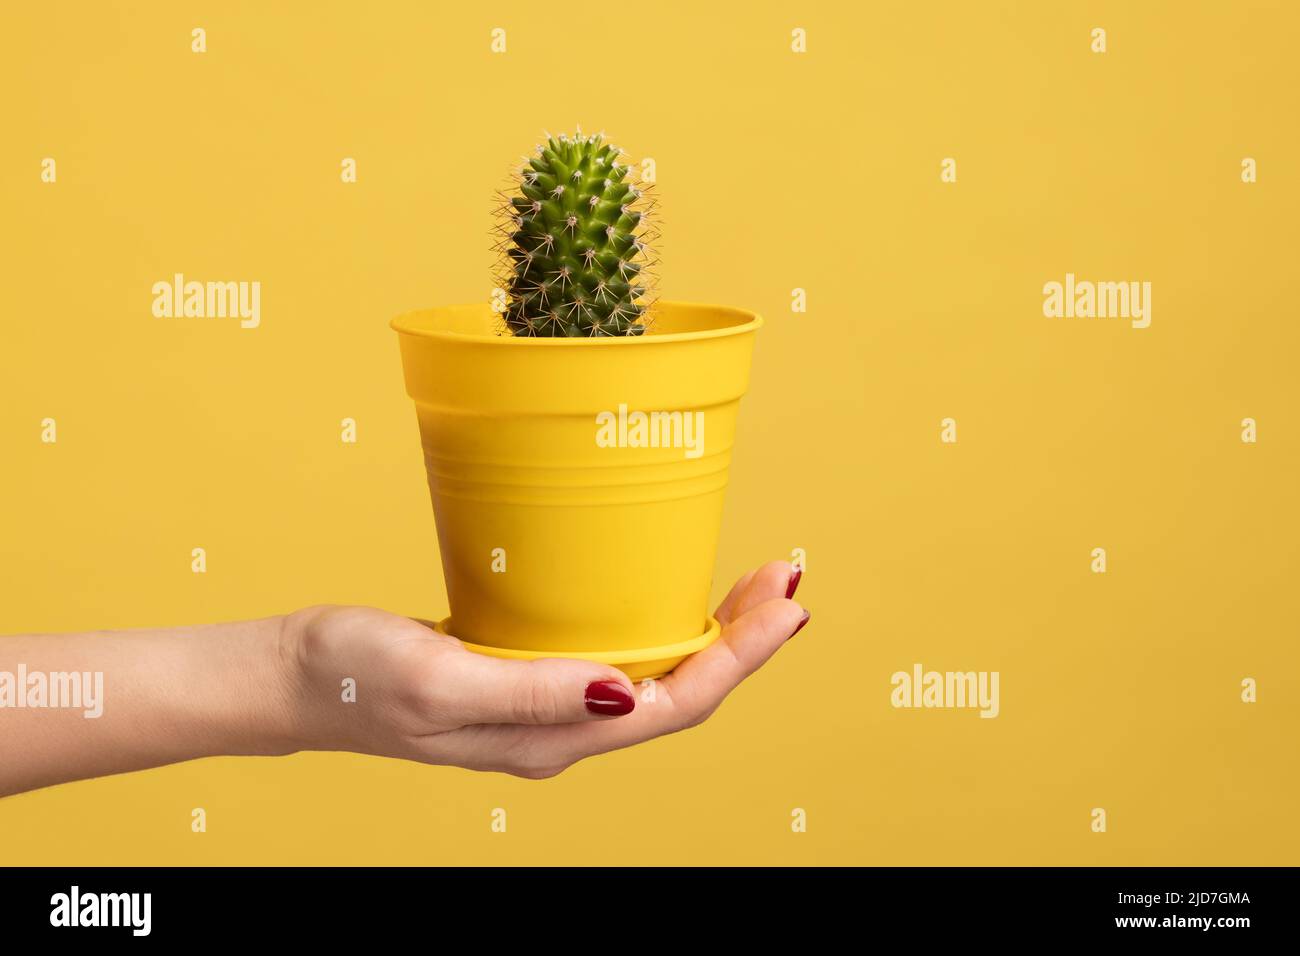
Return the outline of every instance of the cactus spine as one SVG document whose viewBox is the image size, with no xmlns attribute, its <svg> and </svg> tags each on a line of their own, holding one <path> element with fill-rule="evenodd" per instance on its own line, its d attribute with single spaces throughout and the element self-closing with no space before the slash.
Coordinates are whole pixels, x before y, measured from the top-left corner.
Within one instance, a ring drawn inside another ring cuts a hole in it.
<svg viewBox="0 0 1300 956">
<path fill-rule="evenodd" d="M 518 336 L 582 337 L 643 334 L 649 310 L 650 222 L 653 200 L 629 181 L 629 165 L 619 162 L 622 150 L 604 140 L 603 133 L 585 137 L 580 130 L 574 135 L 548 136 L 517 173 L 514 187 L 502 195 L 498 250 L 502 255 L 498 285 L 505 293 L 503 316 L 508 333 Z"/>
</svg>

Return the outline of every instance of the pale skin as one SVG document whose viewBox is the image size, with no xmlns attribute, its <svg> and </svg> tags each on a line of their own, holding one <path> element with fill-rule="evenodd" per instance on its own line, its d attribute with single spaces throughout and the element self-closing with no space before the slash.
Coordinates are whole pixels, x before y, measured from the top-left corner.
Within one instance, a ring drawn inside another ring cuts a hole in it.
<svg viewBox="0 0 1300 956">
<path fill-rule="evenodd" d="M 151 630 L 0 637 L 0 672 L 103 672 L 104 713 L 91 720 L 79 709 L 0 707 L 0 797 L 65 782 L 220 755 L 283 755 L 306 750 L 357 752 L 539 779 L 554 776 L 581 759 L 696 726 L 712 714 L 731 690 L 771 657 L 808 619 L 803 607 L 784 596 L 798 580 L 788 562 L 772 562 L 740 578 L 716 612 L 722 637 L 656 682 L 653 702 L 614 667 L 577 660 L 510 661 L 478 655 L 417 621 L 373 608 L 322 606 L 252 621 Z M 587 703 L 596 682 L 614 682 L 635 698 L 635 710 L 617 717 L 593 712 Z M 356 680 L 356 702 L 344 702 L 341 687 L 345 677 Z"/>
</svg>

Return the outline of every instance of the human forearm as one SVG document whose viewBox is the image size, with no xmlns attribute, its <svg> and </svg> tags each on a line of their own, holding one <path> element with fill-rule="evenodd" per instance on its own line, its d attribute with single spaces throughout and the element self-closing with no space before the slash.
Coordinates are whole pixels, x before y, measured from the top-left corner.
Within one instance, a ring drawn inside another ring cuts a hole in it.
<svg viewBox="0 0 1300 956">
<path fill-rule="evenodd" d="M 226 754 L 281 754 L 297 749 L 292 702 L 280 643 L 281 618 L 170 629 L 0 637 L 0 796 L 71 780 L 152 767 L 198 757 Z M 102 679 L 101 699 L 92 699 Z M 19 686 L 20 672 L 28 678 Z M 91 691 L 87 700 L 78 692 Z"/>
</svg>

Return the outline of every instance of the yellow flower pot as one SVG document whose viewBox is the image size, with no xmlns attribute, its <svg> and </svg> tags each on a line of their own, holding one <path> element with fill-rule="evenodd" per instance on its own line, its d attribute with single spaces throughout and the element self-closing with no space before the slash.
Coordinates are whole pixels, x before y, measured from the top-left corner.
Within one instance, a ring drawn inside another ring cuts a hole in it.
<svg viewBox="0 0 1300 956">
<path fill-rule="evenodd" d="M 753 313 L 713 306 L 660 302 L 650 332 L 638 337 L 520 338 L 498 333 L 500 321 L 487 305 L 445 307 L 408 313 L 391 322 L 399 336 L 406 387 L 416 406 L 451 613 L 438 627 L 481 653 L 513 658 L 578 657 L 610 663 L 636 679 L 662 675 L 719 636 L 707 607 L 740 397 L 747 389 L 754 337 L 763 320 Z"/>
</svg>

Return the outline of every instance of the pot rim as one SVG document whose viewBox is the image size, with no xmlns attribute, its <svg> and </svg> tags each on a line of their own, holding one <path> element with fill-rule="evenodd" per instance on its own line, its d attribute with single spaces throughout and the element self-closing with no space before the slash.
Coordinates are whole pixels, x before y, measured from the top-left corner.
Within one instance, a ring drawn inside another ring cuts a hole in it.
<svg viewBox="0 0 1300 956">
<path fill-rule="evenodd" d="M 735 307 L 671 300 L 660 300 L 655 304 L 691 310 L 706 310 L 729 314 L 737 321 L 723 327 L 694 331 L 631 336 L 565 337 L 524 336 L 468 333 L 417 325 L 415 317 L 447 310 L 481 310 L 488 307 L 480 303 L 466 303 L 413 310 L 393 318 L 389 323 L 391 328 L 401 334 L 451 342 L 530 348 L 648 347 L 659 344 L 711 339 L 745 334 L 755 331 L 765 323 L 762 316 L 755 312 Z"/>
</svg>

